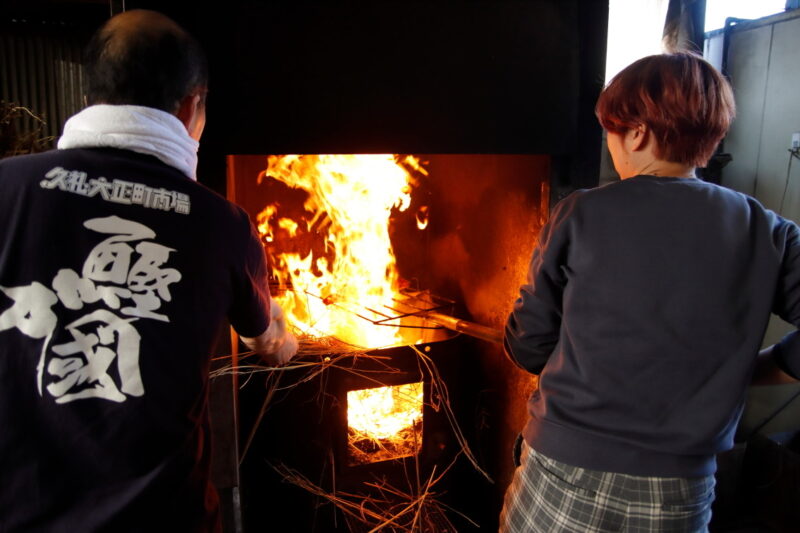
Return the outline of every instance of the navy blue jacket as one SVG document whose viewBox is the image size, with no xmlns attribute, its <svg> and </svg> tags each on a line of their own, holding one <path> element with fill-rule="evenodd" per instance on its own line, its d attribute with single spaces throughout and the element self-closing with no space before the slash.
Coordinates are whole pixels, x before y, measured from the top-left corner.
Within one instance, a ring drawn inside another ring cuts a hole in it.
<svg viewBox="0 0 800 533">
<path fill-rule="evenodd" d="M 795 325 L 800 324 L 800 233 L 797 226 L 766 209 L 748 196 L 695 179 L 640 176 L 568 196 L 555 208 L 533 255 L 527 284 L 523 285 L 506 326 L 505 344 L 508 355 L 521 367 L 540 376 L 539 386 L 529 400 L 530 419 L 524 431 L 526 442 L 538 451 L 557 460 L 580 467 L 645 476 L 688 477 L 708 475 L 715 471 L 715 454 L 730 448 L 760 344 L 772 311 Z M 800 377 L 800 350 L 797 333 L 791 333 L 776 350 L 787 373 Z"/>
<path fill-rule="evenodd" d="M 269 322 L 267 271 L 263 249 L 245 211 L 153 157 L 124 150 L 100 148 L 61 150 L 0 161 L 0 474 L 0 531 L 50 532 L 205 531 L 215 528 L 216 496 L 209 484 L 208 374 L 212 347 L 227 318 L 240 334 L 253 337 L 263 333 Z"/>
</svg>

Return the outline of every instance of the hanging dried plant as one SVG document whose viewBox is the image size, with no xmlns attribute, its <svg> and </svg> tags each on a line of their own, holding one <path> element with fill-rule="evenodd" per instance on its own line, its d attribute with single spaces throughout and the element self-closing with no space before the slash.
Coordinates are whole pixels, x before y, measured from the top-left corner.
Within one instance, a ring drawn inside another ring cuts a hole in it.
<svg viewBox="0 0 800 533">
<path fill-rule="evenodd" d="M 54 138 L 43 134 L 46 123 L 42 117 L 26 107 L 0 100 L 0 158 L 41 152 L 50 149 Z M 26 119 L 33 124 L 33 128 L 28 131 L 20 131 L 20 124 Z"/>
</svg>

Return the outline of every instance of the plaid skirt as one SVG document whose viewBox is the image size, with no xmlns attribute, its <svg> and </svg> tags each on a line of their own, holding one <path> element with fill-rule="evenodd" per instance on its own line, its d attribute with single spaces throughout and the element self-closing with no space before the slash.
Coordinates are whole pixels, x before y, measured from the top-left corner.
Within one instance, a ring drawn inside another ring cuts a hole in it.
<svg viewBox="0 0 800 533">
<path fill-rule="evenodd" d="M 564 532 L 587 533 L 624 532 L 705 533 L 711 517 L 711 504 L 714 498 L 714 475 L 698 478 L 672 478 L 644 477 L 583 469 L 555 461 L 533 450 L 523 443 L 519 466 L 505 495 L 504 505 L 500 518 L 500 533 L 545 533 Z"/>
</svg>

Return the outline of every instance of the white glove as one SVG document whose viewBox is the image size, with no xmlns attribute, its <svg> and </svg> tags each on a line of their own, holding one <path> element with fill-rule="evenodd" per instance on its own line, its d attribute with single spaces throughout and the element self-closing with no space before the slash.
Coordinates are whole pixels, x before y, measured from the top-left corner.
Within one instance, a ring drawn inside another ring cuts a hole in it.
<svg viewBox="0 0 800 533">
<path fill-rule="evenodd" d="M 271 320 L 269 326 L 262 334 L 255 338 L 241 337 L 242 342 L 250 349 L 256 352 L 269 364 L 275 366 L 286 363 L 297 353 L 298 345 L 296 338 L 288 329 L 284 312 L 274 299 L 270 298 L 270 308 Z"/>
</svg>

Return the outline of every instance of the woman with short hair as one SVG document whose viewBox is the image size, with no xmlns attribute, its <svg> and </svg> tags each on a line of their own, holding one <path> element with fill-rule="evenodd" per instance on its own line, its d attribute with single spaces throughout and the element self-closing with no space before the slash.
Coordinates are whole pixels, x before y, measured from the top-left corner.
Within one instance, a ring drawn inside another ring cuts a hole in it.
<svg viewBox="0 0 800 533">
<path fill-rule="evenodd" d="M 707 531 L 714 494 L 715 455 L 733 446 L 733 438 L 771 311 L 796 325 L 800 323 L 800 229 L 746 195 L 696 179 L 695 168 L 705 164 L 728 129 L 736 111 L 730 85 L 709 63 L 691 53 L 677 53 L 644 57 L 618 74 L 602 92 L 595 111 L 608 136 L 608 147 L 621 181 L 591 190 L 579 190 L 560 202 L 542 231 L 524 284 L 505 327 L 506 354 L 520 367 L 540 376 L 538 389 L 530 397 L 519 466 L 506 495 L 499 530 L 506 532 Z M 763 367 L 784 378 L 773 362 L 796 379 L 800 374 L 800 349 L 794 332 L 764 354 Z"/>
</svg>

